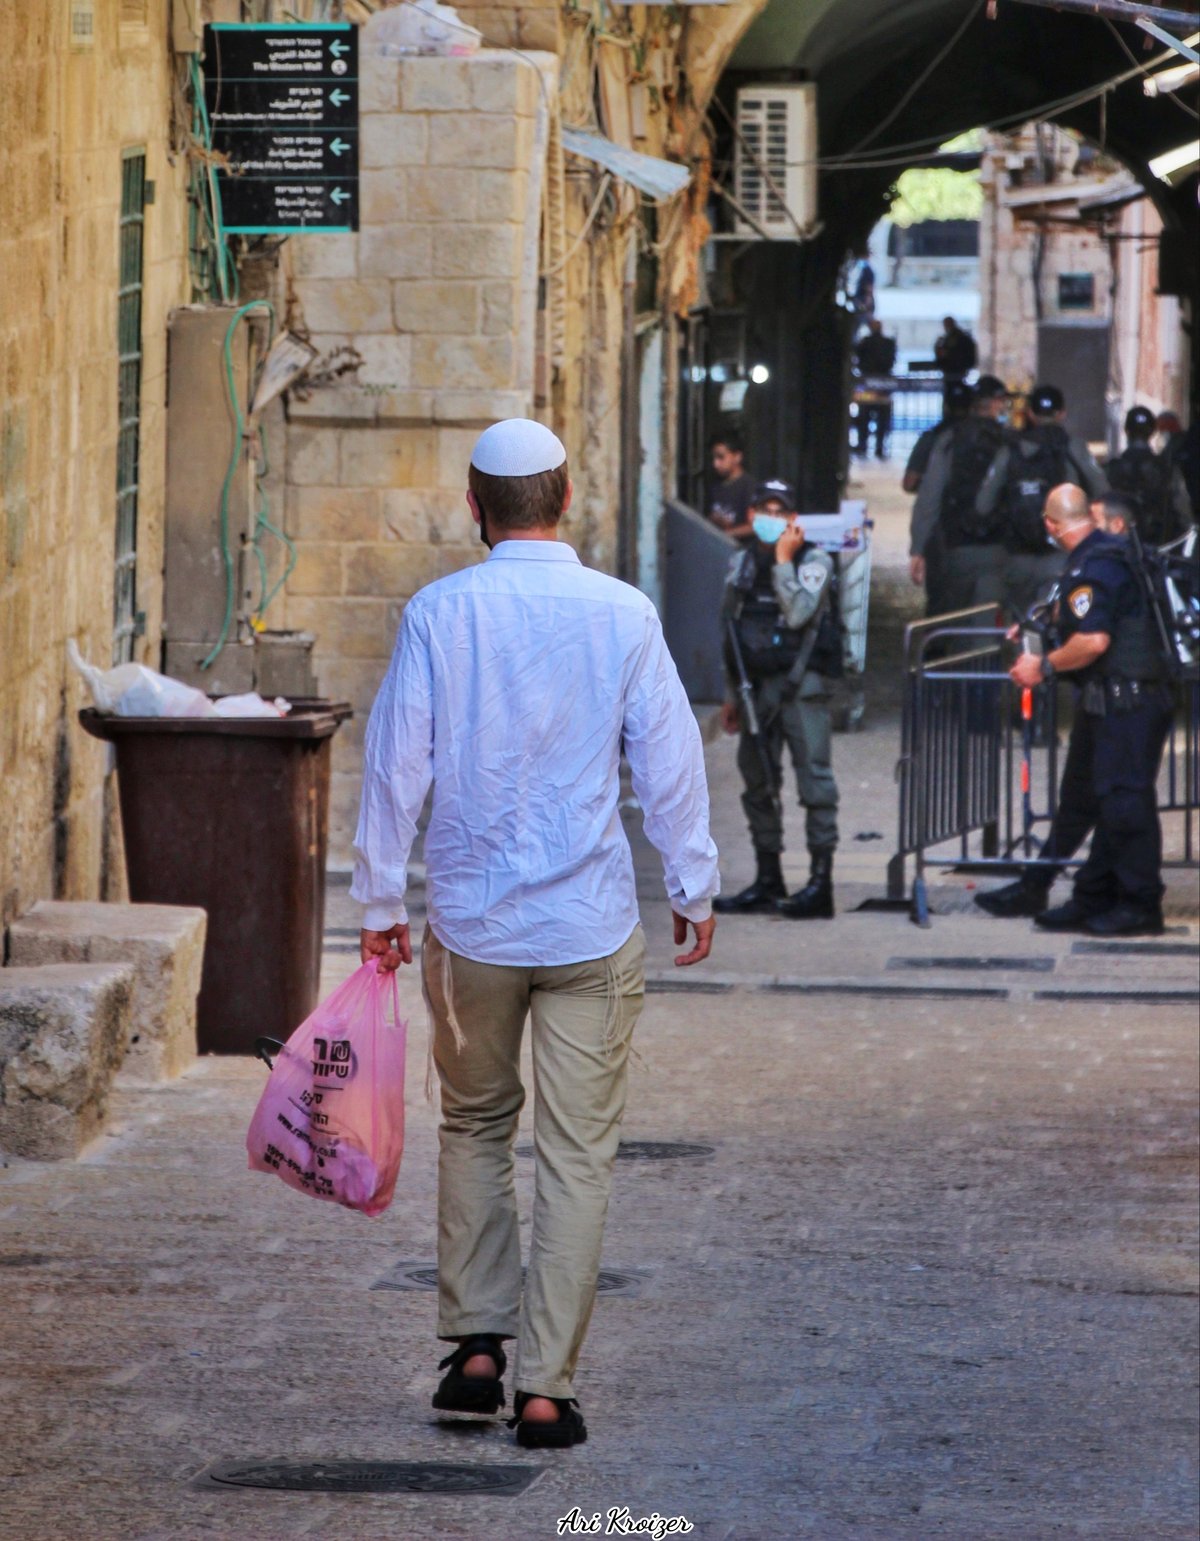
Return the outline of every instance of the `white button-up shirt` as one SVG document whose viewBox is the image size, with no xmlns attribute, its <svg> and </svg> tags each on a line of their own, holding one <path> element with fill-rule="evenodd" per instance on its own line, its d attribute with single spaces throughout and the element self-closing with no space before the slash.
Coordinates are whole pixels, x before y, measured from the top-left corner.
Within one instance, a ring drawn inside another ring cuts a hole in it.
<svg viewBox="0 0 1200 1541">
<path fill-rule="evenodd" d="M 707 787 L 699 731 L 650 601 L 634 588 L 583 566 L 569 545 L 532 538 L 498 543 L 488 560 L 423 588 L 405 608 L 394 655 L 368 721 L 352 897 L 364 904 L 363 927 L 380 931 L 405 922 L 406 867 L 430 780 L 435 790 L 425 844 L 429 924 L 444 947 L 476 961 L 514 966 L 553 966 L 607 956 L 627 941 L 638 920 L 632 856 L 618 813 L 620 752 L 623 744 L 648 836 L 662 855 L 671 908 L 694 922 L 708 918 L 719 885 L 716 847 L 709 836 Z"/>
</svg>

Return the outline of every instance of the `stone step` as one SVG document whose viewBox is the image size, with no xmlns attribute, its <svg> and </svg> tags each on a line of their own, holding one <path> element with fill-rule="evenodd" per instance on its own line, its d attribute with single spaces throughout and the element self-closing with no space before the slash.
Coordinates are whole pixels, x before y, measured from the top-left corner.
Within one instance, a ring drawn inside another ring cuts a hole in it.
<svg viewBox="0 0 1200 1541">
<path fill-rule="evenodd" d="M 196 1003 L 200 987 L 207 917 L 201 908 L 168 905 L 41 901 L 9 928 L 10 961 L 13 965 L 34 966 L 59 963 L 114 962 L 130 964 L 134 972 L 131 1043 L 122 1073 L 123 1080 L 160 1081 L 182 1074 L 196 1059 Z"/>
<path fill-rule="evenodd" d="M 11 966 L 0 970 L 0 1150 L 33 1160 L 71 1159 L 104 1125 L 111 1085 L 130 1042 L 136 972 L 128 963 L 58 963 L 40 967 Z"/>
</svg>

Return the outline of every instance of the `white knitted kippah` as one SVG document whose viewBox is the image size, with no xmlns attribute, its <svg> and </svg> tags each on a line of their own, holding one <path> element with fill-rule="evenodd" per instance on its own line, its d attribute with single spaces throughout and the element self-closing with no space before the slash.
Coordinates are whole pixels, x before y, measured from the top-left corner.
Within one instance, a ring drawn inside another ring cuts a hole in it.
<svg viewBox="0 0 1200 1541">
<path fill-rule="evenodd" d="M 542 424 L 530 419 L 514 418 L 496 423 L 484 431 L 475 443 L 471 458 L 472 466 L 486 474 L 505 477 L 524 477 L 555 469 L 564 464 L 567 458 L 565 447 L 556 435 Z"/>
</svg>

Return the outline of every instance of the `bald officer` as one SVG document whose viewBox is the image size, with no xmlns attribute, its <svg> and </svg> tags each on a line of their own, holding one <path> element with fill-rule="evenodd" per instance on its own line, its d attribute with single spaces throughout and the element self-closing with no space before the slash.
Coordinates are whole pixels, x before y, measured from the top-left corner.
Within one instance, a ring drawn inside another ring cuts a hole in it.
<svg viewBox="0 0 1200 1541">
<path fill-rule="evenodd" d="M 518 1339 L 514 1425 L 524 1447 L 563 1447 L 587 1437 L 572 1383 L 596 1293 L 602 1235 L 626 1092 L 626 1058 L 643 999 L 645 942 L 638 917 L 632 860 L 618 811 L 620 754 L 623 744 L 648 836 L 662 855 L 677 944 L 694 943 L 675 962 L 692 966 L 711 951 L 718 877 L 699 732 L 651 603 L 635 589 L 584 567 L 557 531 L 572 494 L 564 447 L 548 428 L 517 418 L 485 430 L 471 454 L 467 500 L 490 557 L 421 590 L 405 608 L 395 653 L 369 719 L 352 896 L 364 904 L 361 956 L 394 967 L 413 958 L 405 896 L 407 862 L 429 783 L 434 797 L 425 843 L 428 913 L 421 963 L 442 1097 L 438 1214 L 439 1336 L 454 1345 L 432 1405 L 441 1411 L 495 1414 L 504 1404 L 505 1339 Z M 535 1075 L 536 1186 L 527 1278 L 523 1293 L 512 1144 L 524 1098 L 518 1057 L 528 1015 Z"/>
<path fill-rule="evenodd" d="M 1161 832 L 1156 801 L 1156 779 L 1171 718 L 1171 698 L 1152 613 L 1132 567 L 1128 543 L 1097 528 L 1082 489 L 1070 485 L 1054 488 L 1046 502 L 1045 527 L 1051 541 L 1069 554 L 1058 588 L 1056 615 L 1059 644 L 1042 657 L 1022 654 L 1010 672 L 1016 685 L 1031 688 L 1065 674 L 1075 683 L 1077 694 L 1054 831 L 1042 855 L 1052 858 L 1075 848 L 1089 828 L 1093 831 L 1089 856 L 1076 875 L 1072 897 L 1062 905 L 1033 914 L 1036 925 L 1050 931 L 1082 931 L 1105 939 L 1162 932 Z M 1028 913 L 1041 907 L 1036 903 L 1024 909 L 983 904 L 998 913 Z"/>
</svg>

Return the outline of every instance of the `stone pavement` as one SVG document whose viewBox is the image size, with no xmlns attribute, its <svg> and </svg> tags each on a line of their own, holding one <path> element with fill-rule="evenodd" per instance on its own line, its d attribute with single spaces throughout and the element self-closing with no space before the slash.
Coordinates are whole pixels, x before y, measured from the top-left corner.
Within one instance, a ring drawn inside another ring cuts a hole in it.
<svg viewBox="0 0 1200 1541">
<path fill-rule="evenodd" d="M 834 922 L 722 921 L 710 965 L 675 971 L 659 872 L 630 810 L 650 951 L 650 985 L 631 1082 L 626 1139 L 708 1147 L 690 1158 L 619 1161 L 605 1248 L 606 1273 L 577 1386 L 592 1430 L 587 1445 L 565 1453 L 521 1453 L 499 1422 L 437 1424 L 429 1406 L 439 1355 L 430 1290 L 372 1288 L 434 1260 L 435 1114 L 422 1098 L 426 1035 L 413 973 L 401 985 L 410 1016 L 408 1142 L 395 1205 L 377 1221 L 313 1202 L 244 1169 L 243 1137 L 265 1070 L 252 1060 L 205 1059 L 175 1084 L 117 1091 L 114 1125 L 78 1162 L 0 1168 L 1 1389 L 0 1536 L 5 1541 L 283 1541 L 310 1535 L 341 1541 L 541 1541 L 571 1509 L 685 1516 L 703 1541 L 1103 1538 L 1108 1541 L 1179 1541 L 1196 1535 L 1196 939 L 1194 879 L 1176 885 L 1171 934 L 1132 951 L 1100 952 L 971 913 L 967 878 L 940 882 L 933 928 L 920 932 L 902 915 L 843 911 Z M 519 1496 L 334 1495 L 215 1487 L 200 1476 L 216 1461 L 336 1459 L 466 1463 L 477 1479 L 531 1466 L 537 1479 Z M 835 742 L 844 796 L 840 904 L 879 893 L 890 840 L 855 842 L 855 834 L 893 829 L 895 732 L 882 679 L 864 732 Z M 730 740 L 708 748 L 716 836 L 730 885 L 749 870 Z M 335 886 L 327 914 L 325 989 L 355 966 L 357 910 Z M 533 1166 L 521 1155 L 517 1179 L 527 1215 Z"/>
</svg>

